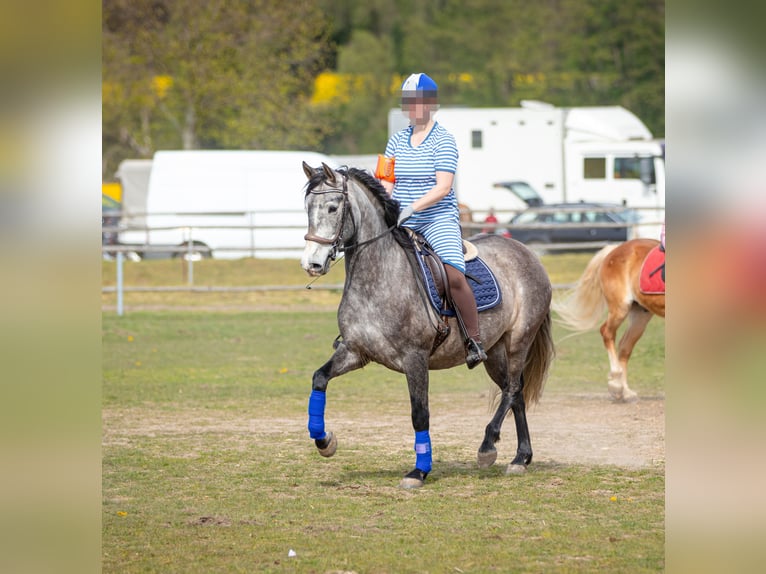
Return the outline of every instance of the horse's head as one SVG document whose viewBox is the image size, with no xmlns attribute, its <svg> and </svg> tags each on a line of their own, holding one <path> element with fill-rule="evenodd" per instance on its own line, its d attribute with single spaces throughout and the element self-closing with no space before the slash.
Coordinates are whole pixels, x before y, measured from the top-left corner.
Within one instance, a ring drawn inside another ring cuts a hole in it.
<svg viewBox="0 0 766 574">
<path fill-rule="evenodd" d="M 345 173 L 339 173 L 323 163 L 321 167 L 316 169 L 303 162 L 303 169 L 308 179 L 305 201 L 305 206 L 308 216 L 308 231 L 305 237 L 306 243 L 301 261 L 302 266 L 310 276 L 319 276 L 327 273 L 330 265 L 343 241 L 348 222 L 346 216 L 350 209 L 348 198 L 348 179 Z"/>
</svg>

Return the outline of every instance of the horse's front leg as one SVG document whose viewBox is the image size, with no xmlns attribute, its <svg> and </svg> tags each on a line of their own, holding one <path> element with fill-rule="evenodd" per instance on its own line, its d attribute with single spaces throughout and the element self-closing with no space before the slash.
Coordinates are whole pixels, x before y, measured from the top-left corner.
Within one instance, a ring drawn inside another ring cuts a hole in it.
<svg viewBox="0 0 766 574">
<path fill-rule="evenodd" d="M 429 431 L 430 417 L 428 401 L 429 381 L 429 375 L 426 357 L 418 357 L 410 361 L 406 369 L 406 374 L 411 404 L 411 413 L 413 428 L 415 432 L 415 441 L 414 448 L 416 455 L 416 461 L 415 468 L 402 479 L 400 486 L 409 489 L 422 487 L 426 478 L 432 467 L 432 460 L 431 443 Z"/>
<path fill-rule="evenodd" d="M 330 380 L 347 372 L 363 367 L 367 362 L 359 356 L 349 351 L 345 344 L 341 342 L 337 347 L 332 357 L 314 373 L 312 380 L 312 390 L 308 405 L 308 428 L 310 436 L 315 442 L 320 454 L 325 457 L 333 456 L 337 448 L 337 439 L 333 433 L 325 431 L 325 416 L 326 394 L 327 387 Z"/>
</svg>

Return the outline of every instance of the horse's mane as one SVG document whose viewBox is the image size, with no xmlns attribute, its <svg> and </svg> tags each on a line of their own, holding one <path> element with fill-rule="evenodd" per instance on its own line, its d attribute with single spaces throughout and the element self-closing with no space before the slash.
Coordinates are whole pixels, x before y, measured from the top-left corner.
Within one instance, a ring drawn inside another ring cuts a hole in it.
<svg viewBox="0 0 766 574">
<path fill-rule="evenodd" d="M 360 184 L 370 191 L 383 208 L 384 212 L 384 220 L 387 226 L 394 226 L 397 222 L 400 209 L 399 202 L 390 197 L 381 183 L 367 171 L 357 168 L 344 166 L 336 170 L 341 175 L 352 178 Z M 307 183 L 307 194 L 324 182 L 324 172 L 320 169 L 315 169 L 314 173 Z"/>
<path fill-rule="evenodd" d="M 351 177 L 371 191 L 383 208 L 384 212 L 384 220 L 387 226 L 396 225 L 400 210 L 399 202 L 390 197 L 388 193 L 379 181 L 366 170 L 351 167 L 346 169 L 339 169 L 338 171 Z"/>
</svg>

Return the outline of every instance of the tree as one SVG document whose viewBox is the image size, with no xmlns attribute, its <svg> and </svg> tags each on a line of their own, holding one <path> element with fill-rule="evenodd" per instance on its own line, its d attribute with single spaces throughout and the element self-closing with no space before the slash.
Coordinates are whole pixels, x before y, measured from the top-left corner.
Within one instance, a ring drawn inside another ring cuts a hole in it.
<svg viewBox="0 0 766 574">
<path fill-rule="evenodd" d="M 327 23 L 315 1 L 301 2 L 300 9 L 279 0 L 251 0 L 247 2 L 231 2 L 224 0 L 105 0 L 103 14 L 104 150 L 107 158 L 130 154 L 146 157 L 161 148 L 315 149 L 329 128 L 329 122 L 311 111 L 309 101 L 313 87 L 313 79 L 328 58 Z M 109 158 L 108 170 L 117 166 Z"/>
</svg>

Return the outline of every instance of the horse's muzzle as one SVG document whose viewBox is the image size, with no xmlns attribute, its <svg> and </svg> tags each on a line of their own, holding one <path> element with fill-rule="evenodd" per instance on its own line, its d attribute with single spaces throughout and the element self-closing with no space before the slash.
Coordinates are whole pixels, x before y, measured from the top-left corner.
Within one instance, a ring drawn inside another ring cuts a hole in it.
<svg viewBox="0 0 766 574">
<path fill-rule="evenodd" d="M 322 265 L 316 263 L 312 263 L 307 266 L 305 264 L 303 267 L 310 276 L 315 277 L 323 275 L 327 272 L 327 265 L 322 266 Z"/>
<path fill-rule="evenodd" d="M 335 245 L 324 243 L 318 243 L 313 241 L 307 240 L 301 260 L 301 266 L 310 276 L 315 277 L 326 274 L 329 270 L 331 261 L 333 260 L 335 253 Z"/>
<path fill-rule="evenodd" d="M 327 273 L 330 269 L 330 258 L 307 257 L 305 253 L 301 262 L 301 267 L 312 277 L 318 277 Z"/>
</svg>

